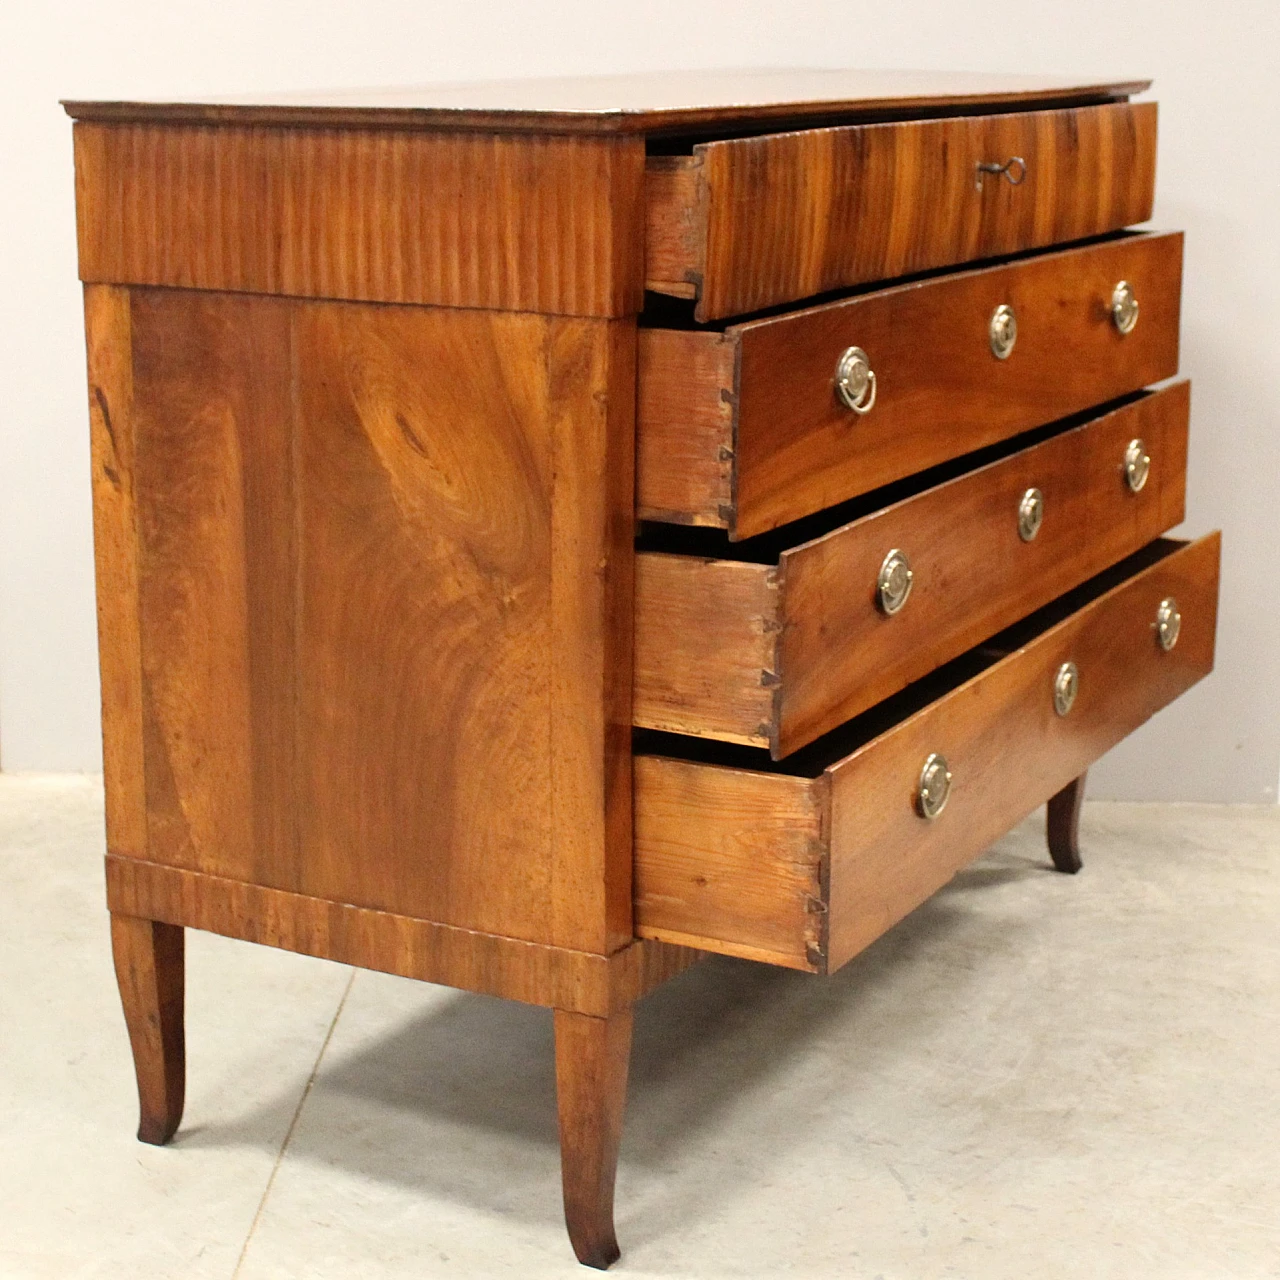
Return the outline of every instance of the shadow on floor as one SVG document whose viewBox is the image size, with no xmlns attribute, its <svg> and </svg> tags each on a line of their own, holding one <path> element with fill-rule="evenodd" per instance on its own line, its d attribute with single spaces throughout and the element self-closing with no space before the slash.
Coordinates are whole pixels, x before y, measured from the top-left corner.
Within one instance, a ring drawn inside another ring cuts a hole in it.
<svg viewBox="0 0 1280 1280">
<path fill-rule="evenodd" d="M 935 963 L 940 949 L 998 953 L 1020 946 L 1018 925 L 978 913 L 970 900 L 995 886 L 1055 874 L 1029 853 L 1025 835 L 1016 845 L 998 846 L 836 974 L 823 978 L 715 956 L 656 990 L 637 1006 L 622 1169 L 653 1173 L 674 1165 L 745 1096 L 763 1092 L 775 1100 L 781 1119 L 768 1158 L 782 1165 L 788 1144 L 806 1139 L 828 1095 L 857 1090 L 862 1073 L 875 1070 L 881 1057 L 930 1039 L 931 1000 L 884 1007 L 897 991 L 944 987 L 947 1002 L 964 990 L 966 965 Z M 450 994 L 442 1004 L 436 988 L 430 1008 L 349 1052 L 327 1055 L 289 1149 L 291 1157 L 343 1169 L 355 1175 L 508 1215 L 544 1221 L 545 1200 L 512 1194 L 512 1184 L 526 1180 L 558 1196 L 558 1153 L 551 1017 L 547 1010 L 467 993 Z M 179 1134 L 178 1146 L 211 1147 L 248 1143 L 276 1149 L 283 1113 L 296 1107 L 296 1081 L 293 1087 L 225 1126 L 213 1124 Z M 838 1024 L 837 1046 L 857 1042 L 858 1054 L 831 1053 L 820 1069 L 796 1078 L 796 1068 L 830 1032 Z M 648 1212 L 649 1229 L 667 1235 L 684 1215 L 677 1179 L 658 1213 Z M 733 1185 L 699 1188 L 699 1212 Z"/>
</svg>

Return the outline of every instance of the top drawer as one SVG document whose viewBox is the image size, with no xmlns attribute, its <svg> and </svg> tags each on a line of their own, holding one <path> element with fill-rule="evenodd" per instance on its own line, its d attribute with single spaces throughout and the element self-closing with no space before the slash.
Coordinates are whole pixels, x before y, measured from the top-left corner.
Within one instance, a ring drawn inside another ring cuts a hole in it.
<svg viewBox="0 0 1280 1280">
<path fill-rule="evenodd" d="M 699 144 L 690 156 L 649 158 L 647 174 L 646 288 L 696 300 L 699 322 L 737 315 L 853 285 L 1087 237 L 1143 222 L 1151 216 L 1155 176 L 1156 105 L 1120 103 L 1067 109 L 816 129 Z M 1001 175 L 979 167 L 1004 165 L 1020 159 Z"/>
</svg>

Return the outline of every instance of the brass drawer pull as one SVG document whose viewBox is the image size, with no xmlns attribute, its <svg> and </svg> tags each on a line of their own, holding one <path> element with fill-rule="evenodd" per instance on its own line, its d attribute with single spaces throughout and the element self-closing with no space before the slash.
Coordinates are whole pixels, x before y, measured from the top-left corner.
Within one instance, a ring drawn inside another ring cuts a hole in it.
<svg viewBox="0 0 1280 1280">
<path fill-rule="evenodd" d="M 929 821 L 935 820 L 942 812 L 948 802 L 952 781 L 952 776 L 945 756 L 935 752 L 926 757 L 920 775 L 917 790 L 917 810 L 920 816 Z"/>
<path fill-rule="evenodd" d="M 1055 674 L 1053 688 L 1054 709 L 1058 716 L 1065 717 L 1071 710 L 1075 702 L 1079 689 L 1079 672 L 1075 662 L 1067 661 L 1060 666 Z"/>
<path fill-rule="evenodd" d="M 1011 306 L 1003 304 L 995 309 L 989 322 L 989 340 L 992 353 L 999 361 L 1008 359 L 1016 344 L 1018 329 L 1016 315 Z"/>
<path fill-rule="evenodd" d="M 880 608 L 888 616 L 894 615 L 903 608 L 911 592 L 914 576 L 909 560 L 904 552 L 895 548 L 886 555 L 879 571 L 877 582 L 877 597 Z"/>
<path fill-rule="evenodd" d="M 1116 328 L 1122 336 L 1132 332 L 1138 321 L 1140 307 L 1134 291 L 1127 281 L 1122 280 L 1115 285 L 1111 299 L 1111 315 Z"/>
<path fill-rule="evenodd" d="M 1180 633 L 1182 619 L 1176 599 L 1172 597 L 1165 597 L 1158 606 L 1155 627 L 1158 641 L 1162 650 L 1166 652 L 1171 651 L 1177 643 Z"/>
<path fill-rule="evenodd" d="M 866 352 L 858 346 L 851 346 L 844 351 L 836 366 L 835 385 L 838 396 L 845 405 L 854 412 L 861 415 L 870 412 L 876 400 L 876 376 L 870 365 Z"/>
<path fill-rule="evenodd" d="M 1134 438 L 1127 445 L 1124 456 L 1124 472 L 1128 487 L 1134 493 L 1141 491 L 1149 477 L 1151 459 L 1146 450 L 1144 441 L 1140 438 Z"/>
<path fill-rule="evenodd" d="M 1004 176 L 1011 186 L 1020 185 L 1026 176 L 1027 166 L 1025 160 L 1019 156 L 1013 156 L 1003 164 L 988 162 L 979 162 L 976 166 L 975 184 L 978 191 L 983 191 L 984 174 Z"/>
<path fill-rule="evenodd" d="M 1019 503 L 1017 524 L 1020 538 L 1025 542 L 1032 542 L 1040 531 L 1044 514 L 1044 502 L 1042 492 L 1037 488 L 1033 487 L 1026 490 Z"/>
</svg>

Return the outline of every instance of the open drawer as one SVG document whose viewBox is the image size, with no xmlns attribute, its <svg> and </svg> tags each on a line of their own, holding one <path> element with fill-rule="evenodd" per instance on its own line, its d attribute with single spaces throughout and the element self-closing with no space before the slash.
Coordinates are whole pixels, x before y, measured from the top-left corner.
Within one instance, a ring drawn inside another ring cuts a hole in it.
<svg viewBox="0 0 1280 1280">
<path fill-rule="evenodd" d="M 768 747 L 777 759 L 803 746 L 1148 544 L 1183 520 L 1190 388 L 1184 381 L 1150 393 L 1049 436 L 939 483 L 935 475 L 907 483 L 916 490 L 889 502 L 884 491 L 821 517 L 820 533 L 802 524 L 707 555 L 695 551 L 724 535 L 665 527 L 642 540 L 636 566 L 634 724 L 641 727 Z M 881 585 L 891 560 L 911 574 L 909 594 L 890 600 Z"/>
<path fill-rule="evenodd" d="M 635 922 L 637 935 L 820 973 L 837 969 L 917 906 L 1018 821 L 1086 770 L 1093 761 L 1213 669 L 1218 587 L 1219 534 L 1189 544 L 1161 540 L 783 762 L 772 764 L 763 752 L 666 735 L 640 735 L 635 761 Z M 929 762 L 932 801 L 945 803 L 931 818 L 920 788 Z M 1074 664 L 1075 682 L 1063 678 L 1064 665 Z"/>
<path fill-rule="evenodd" d="M 831 127 L 710 141 L 696 145 L 688 156 L 653 156 L 647 164 L 646 288 L 696 300 L 696 319 L 703 321 L 738 315 L 852 285 L 1089 237 L 1149 219 L 1155 190 L 1156 104 L 1112 103 L 1044 111 L 1014 112 Z"/>
<path fill-rule="evenodd" d="M 718 329 L 641 328 L 639 339 L 637 442 L 638 513 L 642 519 L 724 528 L 734 540 L 748 538 L 975 450 L 1164 380 L 1178 372 L 1182 233 L 1139 233 L 875 290 Z M 836 387 L 839 372 L 850 352 L 858 352 L 865 386 L 855 410 Z M 1004 346 L 993 346 L 993 321 L 1000 316 Z"/>
</svg>

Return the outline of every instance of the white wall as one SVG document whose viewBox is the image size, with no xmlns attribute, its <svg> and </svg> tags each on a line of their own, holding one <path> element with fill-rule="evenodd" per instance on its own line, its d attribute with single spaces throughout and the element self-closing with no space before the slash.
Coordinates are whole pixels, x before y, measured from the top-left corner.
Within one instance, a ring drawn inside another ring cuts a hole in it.
<svg viewBox="0 0 1280 1280">
<path fill-rule="evenodd" d="M 1188 531 L 1224 528 L 1226 544 L 1218 671 L 1111 756 L 1093 772 L 1092 795 L 1249 801 L 1275 800 L 1280 763 L 1280 305 L 1280 102 L 1273 65 L 1280 42 L 1280 5 L 1274 0 L 1102 0 L 966 7 L 953 0 L 794 0 L 776 7 L 753 0 L 683 0 L 631 5 L 588 0 L 446 3 L 436 0 L 229 0 L 196 6 L 176 0 L 50 0 L 40 5 L 9 4 L 0 27 L 0 245 L 4 290 L 0 327 L 0 765 L 7 769 L 96 769 L 99 757 L 83 347 L 75 270 L 70 129 L 56 99 L 171 95 L 699 66 L 802 65 L 949 68 L 1154 77 L 1162 107 L 1157 225 L 1188 229 L 1183 369 L 1195 379 Z"/>
</svg>

